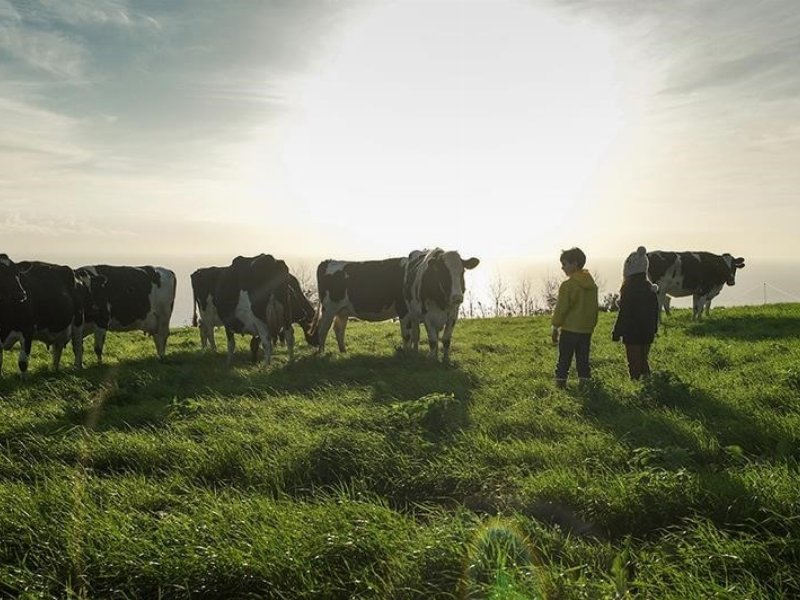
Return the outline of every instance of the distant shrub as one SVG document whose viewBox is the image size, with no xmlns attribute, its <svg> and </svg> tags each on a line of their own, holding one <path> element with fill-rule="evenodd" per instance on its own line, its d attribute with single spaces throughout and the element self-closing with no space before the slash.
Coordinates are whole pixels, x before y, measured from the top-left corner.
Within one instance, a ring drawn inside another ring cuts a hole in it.
<svg viewBox="0 0 800 600">
<path fill-rule="evenodd" d="M 620 297 L 618 293 L 609 292 L 604 295 L 600 304 L 600 310 L 606 312 L 617 312 L 619 309 L 619 299 Z"/>
<path fill-rule="evenodd" d="M 414 401 L 394 406 L 398 416 L 412 424 L 415 423 L 424 428 L 427 433 L 434 436 L 445 435 L 464 429 L 469 425 L 469 418 L 467 402 L 456 398 L 453 394 L 434 393 L 422 397 Z"/>
</svg>

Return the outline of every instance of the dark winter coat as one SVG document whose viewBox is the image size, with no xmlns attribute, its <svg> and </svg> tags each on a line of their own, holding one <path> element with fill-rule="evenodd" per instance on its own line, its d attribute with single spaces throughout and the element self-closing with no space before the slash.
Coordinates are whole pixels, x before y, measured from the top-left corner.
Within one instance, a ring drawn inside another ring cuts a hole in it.
<svg viewBox="0 0 800 600">
<path fill-rule="evenodd" d="M 619 310 L 612 334 L 612 339 L 617 342 L 621 337 L 625 344 L 641 345 L 653 343 L 658 325 L 659 308 L 657 296 L 652 284 L 643 272 L 626 278 L 620 291 Z"/>
</svg>

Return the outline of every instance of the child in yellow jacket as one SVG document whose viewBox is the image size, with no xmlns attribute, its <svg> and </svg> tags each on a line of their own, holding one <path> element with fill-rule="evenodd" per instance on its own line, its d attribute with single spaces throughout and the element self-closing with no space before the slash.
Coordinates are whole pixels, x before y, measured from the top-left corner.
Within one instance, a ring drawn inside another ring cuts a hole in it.
<svg viewBox="0 0 800 600">
<path fill-rule="evenodd" d="M 584 269 L 587 257 L 579 248 L 575 247 L 562 252 L 560 259 L 563 272 L 569 277 L 559 286 L 558 299 L 552 317 L 552 341 L 559 346 L 559 355 L 555 373 L 556 386 L 564 389 L 572 360 L 574 355 L 579 379 L 581 384 L 590 378 L 591 372 L 589 360 L 591 337 L 598 320 L 598 288 L 588 270 Z"/>
</svg>

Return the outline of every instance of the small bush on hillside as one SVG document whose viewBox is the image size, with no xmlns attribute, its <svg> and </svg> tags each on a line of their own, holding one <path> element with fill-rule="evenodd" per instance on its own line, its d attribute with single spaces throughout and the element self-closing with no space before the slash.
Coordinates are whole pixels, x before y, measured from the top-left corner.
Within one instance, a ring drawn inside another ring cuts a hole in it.
<svg viewBox="0 0 800 600">
<path fill-rule="evenodd" d="M 689 385 L 684 382 L 676 375 L 670 372 L 667 371 L 654 373 L 645 380 L 639 395 L 639 399 L 642 405 L 649 406 L 660 406 L 677 407 L 682 406 L 691 401 L 692 395 L 692 391 Z"/>
</svg>

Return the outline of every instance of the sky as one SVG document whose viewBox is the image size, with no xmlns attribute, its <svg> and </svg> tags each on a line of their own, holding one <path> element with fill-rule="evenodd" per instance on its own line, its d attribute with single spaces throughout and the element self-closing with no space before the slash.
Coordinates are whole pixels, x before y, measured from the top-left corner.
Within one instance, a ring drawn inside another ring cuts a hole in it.
<svg viewBox="0 0 800 600">
<path fill-rule="evenodd" d="M 416 248 L 439 246 L 483 259 L 516 261 L 557 256 L 560 249 L 579 244 L 590 256 L 623 257 L 643 243 L 650 249 L 725 251 L 751 258 L 797 258 L 800 209 L 800 15 L 795 0 L 683 0 L 644 2 L 628 0 L 320 1 L 0 0 L 0 250 L 15 258 L 96 262 L 185 259 L 225 264 L 235 255 L 265 252 L 284 257 L 363 259 L 403 255 Z"/>
</svg>

